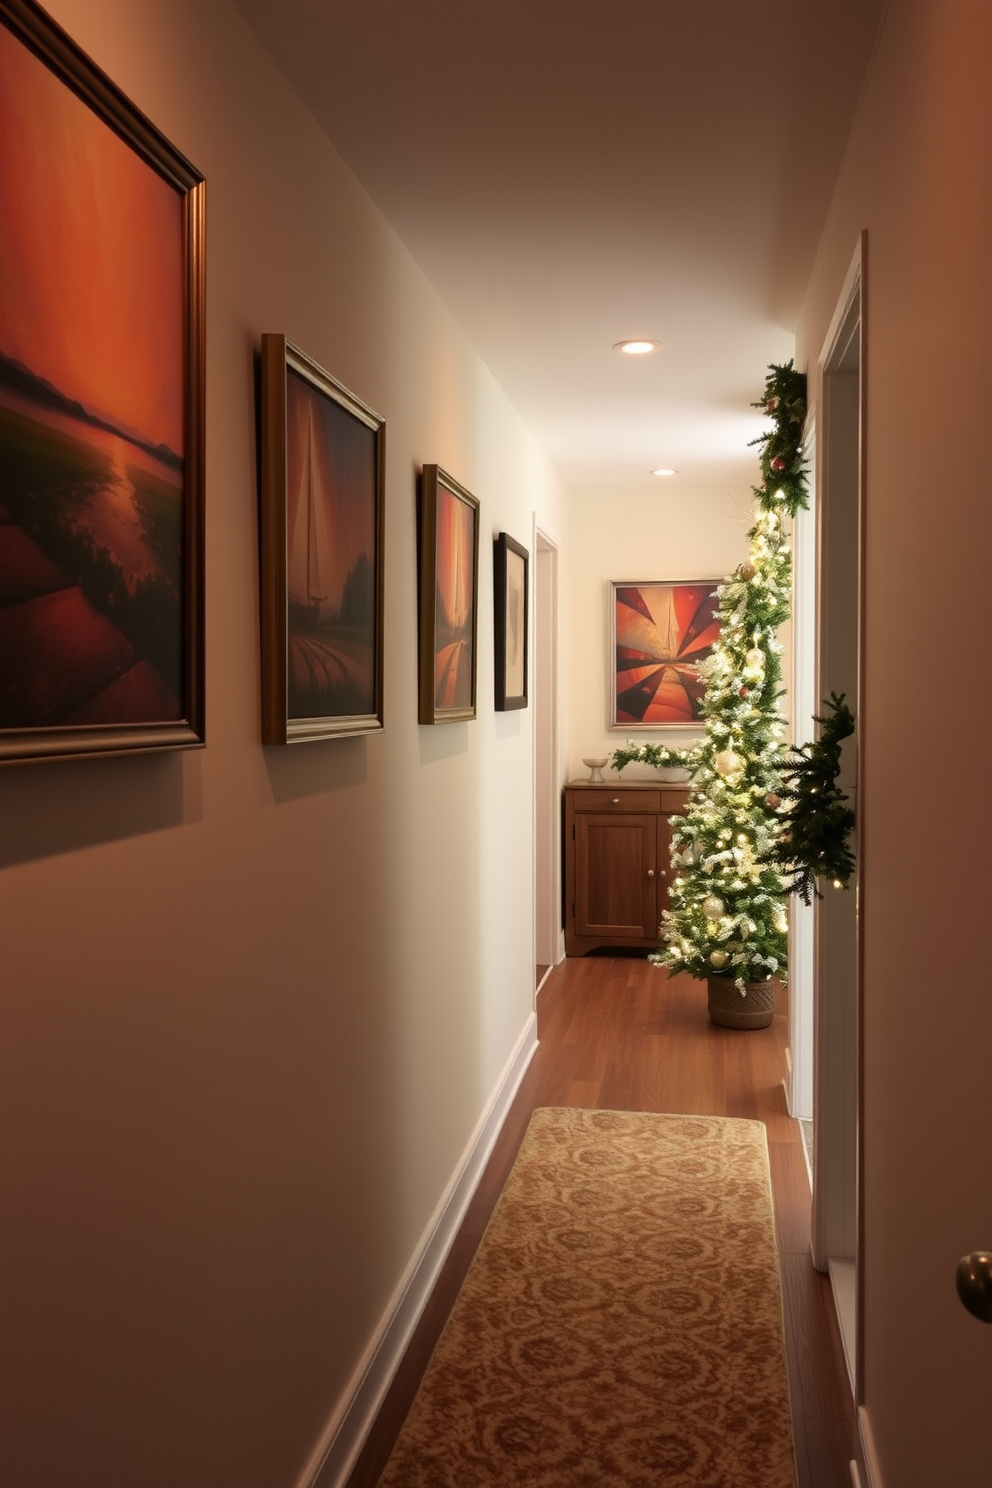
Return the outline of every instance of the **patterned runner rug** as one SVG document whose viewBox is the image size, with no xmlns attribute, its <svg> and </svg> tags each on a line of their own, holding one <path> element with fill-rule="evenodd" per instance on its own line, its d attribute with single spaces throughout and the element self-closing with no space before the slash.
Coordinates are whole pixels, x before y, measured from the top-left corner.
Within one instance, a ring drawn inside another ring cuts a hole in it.
<svg viewBox="0 0 992 1488">
<path fill-rule="evenodd" d="M 536 1110 L 507 1183 L 380 1482 L 381 1488 L 655 1488 L 795 1488 L 795 1474 L 765 1127 L 759 1122 L 733 1119 L 552 1108 Z"/>
</svg>

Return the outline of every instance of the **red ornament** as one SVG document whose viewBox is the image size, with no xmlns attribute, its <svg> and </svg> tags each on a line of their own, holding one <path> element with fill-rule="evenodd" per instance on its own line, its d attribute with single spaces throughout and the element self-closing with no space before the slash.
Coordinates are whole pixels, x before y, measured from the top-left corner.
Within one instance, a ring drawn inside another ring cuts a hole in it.
<svg viewBox="0 0 992 1488">
<path fill-rule="evenodd" d="M 748 695 L 748 688 L 745 686 L 741 686 L 739 689 L 739 696 L 742 698 L 746 698 Z"/>
<path fill-rule="evenodd" d="M 767 410 L 770 414 L 774 412 L 778 404 L 778 398 L 775 396 L 770 396 L 767 401 Z"/>
<path fill-rule="evenodd" d="M 771 467 L 772 471 L 778 474 L 786 470 L 787 466 L 787 462 L 783 457 L 779 456 L 774 458 L 771 462 Z"/>
</svg>

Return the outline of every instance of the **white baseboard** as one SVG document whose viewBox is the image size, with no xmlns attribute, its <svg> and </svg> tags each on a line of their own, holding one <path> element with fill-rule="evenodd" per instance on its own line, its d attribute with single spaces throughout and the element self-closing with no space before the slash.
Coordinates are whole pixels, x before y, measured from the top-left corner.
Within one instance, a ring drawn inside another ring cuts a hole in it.
<svg viewBox="0 0 992 1488">
<path fill-rule="evenodd" d="M 864 1469 L 864 1484 L 859 1483 L 858 1488 L 883 1488 L 883 1484 L 869 1418 L 865 1406 L 859 1406 L 857 1414 L 858 1436 L 861 1458 Z"/>
<path fill-rule="evenodd" d="M 422 1313 L 486 1165 L 521 1080 L 536 1049 L 536 1016 L 531 1014 L 502 1073 L 493 1094 L 439 1202 L 369 1344 L 297 1484 L 297 1488 L 342 1488 L 352 1471 Z"/>
<path fill-rule="evenodd" d="M 855 1375 L 857 1312 L 856 1289 L 856 1265 L 852 1259 L 829 1257 L 828 1264 L 832 1292 L 851 1390 L 853 1397 L 856 1387 Z"/>
</svg>

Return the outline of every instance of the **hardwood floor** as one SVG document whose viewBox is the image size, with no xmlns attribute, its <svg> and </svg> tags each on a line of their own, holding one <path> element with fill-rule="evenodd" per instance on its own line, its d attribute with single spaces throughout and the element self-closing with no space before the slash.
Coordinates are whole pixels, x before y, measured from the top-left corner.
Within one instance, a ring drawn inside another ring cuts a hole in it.
<svg viewBox="0 0 992 1488">
<path fill-rule="evenodd" d="M 781 1010 L 768 1030 L 744 1032 L 717 1029 L 708 1022 L 702 986 L 685 977 L 672 978 L 640 958 L 590 957 L 565 960 L 548 978 L 538 1002 L 539 1047 L 516 1096 L 493 1153 L 429 1303 L 349 1483 L 349 1488 L 374 1488 L 515 1157 L 533 1108 L 550 1105 L 738 1116 L 762 1120 L 767 1128 L 781 1262 L 788 1363 L 800 1488 L 849 1488 L 853 1409 L 829 1285 L 813 1268 L 809 1256 L 810 1189 L 799 1127 L 787 1115 L 783 1083 L 786 1016 Z"/>
</svg>

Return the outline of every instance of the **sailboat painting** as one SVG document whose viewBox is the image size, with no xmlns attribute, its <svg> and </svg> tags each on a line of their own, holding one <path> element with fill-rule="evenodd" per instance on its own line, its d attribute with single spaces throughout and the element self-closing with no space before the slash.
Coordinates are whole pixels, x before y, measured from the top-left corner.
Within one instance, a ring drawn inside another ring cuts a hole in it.
<svg viewBox="0 0 992 1488">
<path fill-rule="evenodd" d="M 289 742 L 381 728 L 382 420 L 281 336 L 263 336 L 263 706 L 265 742 Z"/>
<path fill-rule="evenodd" d="M 478 500 L 436 465 L 424 467 L 422 505 L 420 723 L 439 723 L 476 717 L 477 586 L 478 576 Z"/>
<path fill-rule="evenodd" d="M 710 653 L 719 635 L 717 580 L 610 584 L 612 677 L 610 727 L 626 729 L 697 726 L 701 719 L 700 707 L 705 693 L 705 677 L 700 667 Z"/>
</svg>

